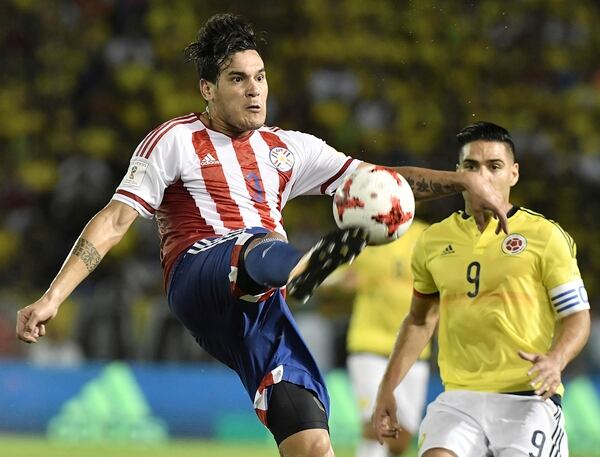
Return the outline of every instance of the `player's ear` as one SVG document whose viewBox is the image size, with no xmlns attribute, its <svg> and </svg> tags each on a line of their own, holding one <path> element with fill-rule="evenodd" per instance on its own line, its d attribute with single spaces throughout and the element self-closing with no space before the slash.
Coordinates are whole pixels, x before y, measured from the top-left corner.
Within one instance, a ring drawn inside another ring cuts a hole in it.
<svg viewBox="0 0 600 457">
<path fill-rule="evenodd" d="M 209 81 L 204 79 L 200 79 L 199 84 L 199 86 L 200 92 L 202 96 L 207 102 L 212 100 L 214 97 L 214 84 Z"/>
<path fill-rule="evenodd" d="M 512 187 L 518 182 L 519 178 L 519 164 L 515 162 L 512 166 L 511 171 L 511 177 L 510 186 Z"/>
</svg>

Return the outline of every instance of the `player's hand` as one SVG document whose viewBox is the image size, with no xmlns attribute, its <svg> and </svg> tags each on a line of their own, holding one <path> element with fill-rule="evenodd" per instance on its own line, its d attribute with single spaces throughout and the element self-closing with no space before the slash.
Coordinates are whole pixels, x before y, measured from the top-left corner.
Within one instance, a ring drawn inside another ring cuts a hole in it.
<svg viewBox="0 0 600 457">
<path fill-rule="evenodd" d="M 382 385 L 377 396 L 376 402 L 372 418 L 372 425 L 379 443 L 384 445 L 384 438 L 398 438 L 401 428 L 397 421 L 397 404 L 393 393 L 393 389 L 387 389 Z"/>
<path fill-rule="evenodd" d="M 28 343 L 36 343 L 40 337 L 44 336 L 46 332 L 45 325 L 48 321 L 55 317 L 58 311 L 58 306 L 49 302 L 43 298 L 23 308 L 17 312 L 16 334 L 19 339 Z"/>
<path fill-rule="evenodd" d="M 532 379 L 529 384 L 535 389 L 535 395 L 541 395 L 544 400 L 548 399 L 555 394 L 561 382 L 562 363 L 558 356 L 551 354 L 543 354 L 529 353 L 522 351 L 518 351 L 519 357 L 532 363 L 532 367 L 529 369 L 528 374 Z"/>
<path fill-rule="evenodd" d="M 504 201 L 502 195 L 495 189 L 490 181 L 478 173 L 464 173 L 466 190 L 468 191 L 471 199 L 471 209 L 473 212 L 473 216 L 480 231 L 484 230 L 486 223 L 486 213 L 492 213 L 494 218 L 498 221 L 496 229 L 496 234 L 500 233 L 501 230 L 508 234 L 508 219 L 504 209 Z"/>
</svg>

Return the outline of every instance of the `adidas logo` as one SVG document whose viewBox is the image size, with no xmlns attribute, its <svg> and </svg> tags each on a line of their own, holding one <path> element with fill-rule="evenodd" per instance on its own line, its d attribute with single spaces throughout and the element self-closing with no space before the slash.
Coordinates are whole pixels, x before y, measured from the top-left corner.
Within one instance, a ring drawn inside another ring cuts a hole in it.
<svg viewBox="0 0 600 457">
<path fill-rule="evenodd" d="M 456 253 L 455 252 L 455 251 L 450 243 L 442 252 L 442 256 L 452 254 Z"/>
<path fill-rule="evenodd" d="M 216 159 L 213 157 L 211 153 L 209 153 L 201 160 L 200 165 L 203 166 L 217 165 L 221 163 Z"/>
<path fill-rule="evenodd" d="M 163 419 L 154 415 L 144 393 L 139 385 L 131 368 L 126 364 L 119 362 L 112 362 L 104 367 L 100 374 L 83 385 L 81 391 L 64 403 L 58 413 L 50 419 L 47 431 L 49 438 L 56 441 L 75 443 L 98 440 L 105 441 L 148 443 L 164 443 L 168 438 L 168 428 Z"/>
</svg>

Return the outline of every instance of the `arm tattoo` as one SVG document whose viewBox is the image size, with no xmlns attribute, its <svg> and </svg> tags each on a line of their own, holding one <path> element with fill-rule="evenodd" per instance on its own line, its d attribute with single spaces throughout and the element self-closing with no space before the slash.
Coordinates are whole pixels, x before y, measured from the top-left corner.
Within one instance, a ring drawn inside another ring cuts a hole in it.
<svg viewBox="0 0 600 457">
<path fill-rule="evenodd" d="M 406 178 L 416 198 L 428 198 L 451 194 L 457 193 L 463 190 L 458 186 L 450 184 L 443 184 L 433 181 L 428 181 L 423 178 L 416 180 L 412 178 Z"/>
<path fill-rule="evenodd" d="M 450 184 L 443 184 L 436 182 L 431 181 L 430 183 L 433 194 L 437 196 L 440 195 L 445 195 L 457 193 L 462 191 L 463 189 L 456 185 Z"/>
<path fill-rule="evenodd" d="M 90 273 L 97 267 L 100 262 L 102 258 L 98 252 L 93 244 L 84 238 L 80 238 L 75 245 L 73 249 L 72 254 L 79 257 L 83 262 L 87 268 Z"/>
</svg>

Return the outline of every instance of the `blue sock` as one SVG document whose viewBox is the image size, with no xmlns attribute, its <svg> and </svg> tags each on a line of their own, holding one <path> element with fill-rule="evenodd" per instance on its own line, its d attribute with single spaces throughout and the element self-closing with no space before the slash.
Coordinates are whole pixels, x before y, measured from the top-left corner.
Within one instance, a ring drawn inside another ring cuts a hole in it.
<svg viewBox="0 0 600 457">
<path fill-rule="evenodd" d="M 273 287 L 283 287 L 287 282 L 289 274 L 300 259 L 304 255 L 293 246 L 286 242 L 274 239 L 270 239 L 261 242 L 254 247 L 248 253 L 245 258 L 244 263 L 246 271 L 251 278 L 257 283 L 261 285 Z"/>
</svg>

